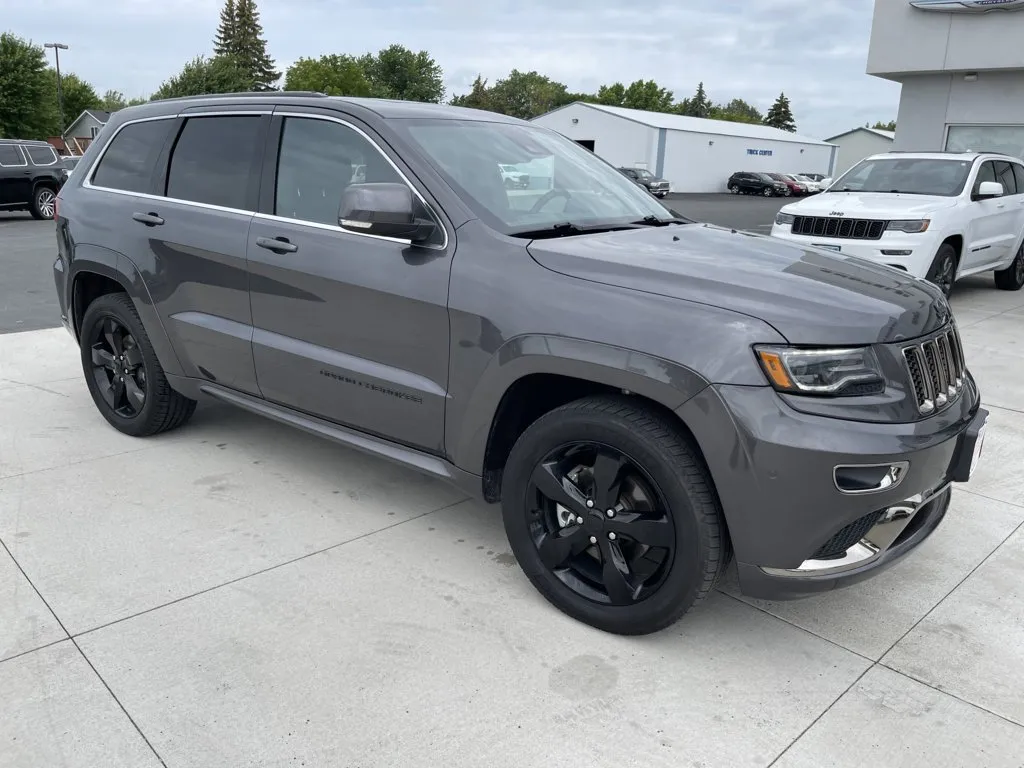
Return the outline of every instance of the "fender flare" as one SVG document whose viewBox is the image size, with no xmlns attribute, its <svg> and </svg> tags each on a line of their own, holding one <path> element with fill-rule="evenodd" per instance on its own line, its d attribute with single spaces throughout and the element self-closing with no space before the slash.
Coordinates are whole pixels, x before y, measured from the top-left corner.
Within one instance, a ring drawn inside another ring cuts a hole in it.
<svg viewBox="0 0 1024 768">
<path fill-rule="evenodd" d="M 648 354 L 585 340 L 559 336 L 538 334 L 519 336 L 508 341 L 494 354 L 471 392 L 464 408 L 457 412 L 449 402 L 449 415 L 446 419 L 446 434 L 451 436 L 449 452 L 454 465 L 478 475 L 483 475 L 485 456 L 494 419 L 505 395 L 517 381 L 534 374 L 559 375 L 630 391 L 656 402 L 673 411 L 709 386 L 709 382 L 685 366 Z"/>
<path fill-rule="evenodd" d="M 79 244 L 74 247 L 74 257 L 70 264 L 67 281 L 67 303 L 69 315 L 75 337 L 80 342 L 81 330 L 75 321 L 78 314 L 75 285 L 81 274 L 91 273 L 103 276 L 120 284 L 132 300 L 145 328 L 156 355 L 166 374 L 183 375 L 182 367 L 170 341 L 169 336 L 156 309 L 148 288 L 134 263 L 122 254 L 99 246 Z"/>
</svg>

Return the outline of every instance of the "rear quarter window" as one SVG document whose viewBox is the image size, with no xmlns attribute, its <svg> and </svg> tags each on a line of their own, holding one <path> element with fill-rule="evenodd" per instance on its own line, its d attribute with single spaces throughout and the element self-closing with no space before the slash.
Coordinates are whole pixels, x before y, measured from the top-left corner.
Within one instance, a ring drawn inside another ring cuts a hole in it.
<svg viewBox="0 0 1024 768">
<path fill-rule="evenodd" d="M 53 147 L 49 146 L 27 146 L 26 150 L 30 160 L 35 166 L 51 166 L 58 164 L 58 157 Z"/>
<path fill-rule="evenodd" d="M 174 119 L 170 118 L 128 124 L 116 133 L 101 158 L 91 181 L 93 186 L 116 190 L 140 193 L 151 193 L 152 189 L 154 167 L 174 123 Z"/>
<path fill-rule="evenodd" d="M 26 162 L 18 146 L 9 144 L 7 145 L 0 145 L 0 166 L 8 167 L 26 165 Z"/>
</svg>

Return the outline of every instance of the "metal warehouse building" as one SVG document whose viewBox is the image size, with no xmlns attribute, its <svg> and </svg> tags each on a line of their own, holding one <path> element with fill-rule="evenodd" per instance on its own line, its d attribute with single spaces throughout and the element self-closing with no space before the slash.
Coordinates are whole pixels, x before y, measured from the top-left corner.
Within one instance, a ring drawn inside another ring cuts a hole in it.
<svg viewBox="0 0 1024 768">
<path fill-rule="evenodd" d="M 836 147 L 825 142 L 762 125 L 747 124 L 628 109 L 581 102 L 575 102 L 533 119 L 535 123 L 554 130 L 590 149 L 614 166 L 644 168 L 670 181 L 674 192 L 724 192 L 729 175 L 738 171 L 754 171 L 831 174 Z"/>
</svg>

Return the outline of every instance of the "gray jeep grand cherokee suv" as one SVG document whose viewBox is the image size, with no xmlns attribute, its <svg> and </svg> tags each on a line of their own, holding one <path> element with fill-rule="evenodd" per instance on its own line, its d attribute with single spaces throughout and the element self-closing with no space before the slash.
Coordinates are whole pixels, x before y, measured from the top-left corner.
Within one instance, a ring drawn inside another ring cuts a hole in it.
<svg viewBox="0 0 1024 768">
<path fill-rule="evenodd" d="M 967 481 L 979 456 L 985 419 L 949 307 L 933 286 L 882 266 L 680 218 L 592 153 L 555 133 L 501 115 L 444 106 L 271 92 L 163 101 L 117 112 L 59 196 L 55 273 L 64 322 L 79 344 L 87 385 L 103 417 L 123 433 L 143 437 L 183 425 L 204 395 L 446 479 L 489 502 L 500 502 L 511 548 L 529 579 L 558 609 L 606 631 L 638 635 L 666 627 L 709 594 L 735 553 L 742 590 L 763 598 L 788 598 L 832 589 L 877 573 L 914 549 L 940 524 L 950 502 L 950 483 Z M 501 165 L 529 166 L 541 189 L 506 190 Z"/>
</svg>

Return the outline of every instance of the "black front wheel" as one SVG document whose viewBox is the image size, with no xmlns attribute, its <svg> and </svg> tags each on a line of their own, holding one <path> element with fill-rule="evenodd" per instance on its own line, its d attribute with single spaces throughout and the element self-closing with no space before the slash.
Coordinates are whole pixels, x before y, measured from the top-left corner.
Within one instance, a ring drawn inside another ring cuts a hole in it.
<svg viewBox="0 0 1024 768">
<path fill-rule="evenodd" d="M 925 279 L 937 286 L 948 299 L 955 283 L 958 258 L 956 250 L 950 243 L 944 243 L 939 249 Z"/>
<path fill-rule="evenodd" d="M 763 195 L 766 197 L 771 197 L 775 194 L 771 188 L 765 188 L 763 191 Z"/>
<path fill-rule="evenodd" d="M 56 211 L 56 194 L 53 189 L 46 186 L 40 186 L 34 191 L 30 213 L 36 220 L 53 219 Z"/>
<path fill-rule="evenodd" d="M 1015 291 L 1020 290 L 1024 285 L 1024 243 L 1023 241 L 1012 263 L 1007 267 L 994 273 L 995 284 L 1000 290 Z"/>
<path fill-rule="evenodd" d="M 134 436 L 149 436 L 181 426 L 190 418 L 197 403 L 171 389 L 132 301 L 125 293 L 102 295 L 88 307 L 83 318 L 80 339 L 82 364 L 89 390 L 99 411 L 110 424 L 123 433 Z"/>
<path fill-rule="evenodd" d="M 627 398 L 588 398 L 558 408 L 531 425 L 515 444 L 506 466 L 502 498 L 504 524 L 513 552 L 528 578 L 547 600 L 572 617 L 603 630 L 626 635 L 648 634 L 669 626 L 710 593 L 726 567 L 730 551 L 725 525 L 710 476 L 697 452 L 670 420 Z"/>
</svg>

